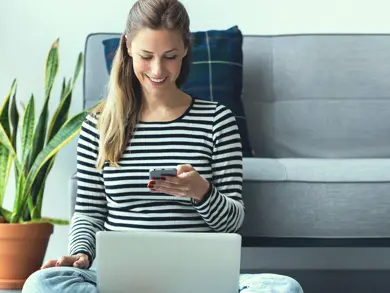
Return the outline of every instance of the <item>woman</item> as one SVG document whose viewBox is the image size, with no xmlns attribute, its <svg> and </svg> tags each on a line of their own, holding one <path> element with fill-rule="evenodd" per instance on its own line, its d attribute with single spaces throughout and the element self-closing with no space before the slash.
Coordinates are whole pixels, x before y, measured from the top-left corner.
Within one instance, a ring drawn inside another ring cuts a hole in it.
<svg viewBox="0 0 390 293">
<path fill-rule="evenodd" d="M 95 271 L 89 269 L 95 256 L 95 233 L 100 230 L 122 231 L 136 229 L 148 229 L 158 231 L 197 231 L 236 232 L 242 224 L 244 217 L 244 206 L 241 195 L 242 183 L 242 155 L 240 138 L 235 120 L 231 111 L 219 103 L 203 101 L 186 94 L 179 89 L 189 73 L 191 51 L 188 13 L 178 0 L 138 0 L 130 10 L 125 31 L 113 62 L 107 98 L 103 104 L 87 116 L 80 133 L 77 158 L 78 180 L 77 202 L 71 226 L 69 246 L 69 255 L 47 262 L 41 269 L 30 276 L 22 291 L 27 293 L 36 292 L 97 292 Z M 243 292 L 303 292 L 299 284 L 291 278 L 278 275 L 241 275 L 240 286 Z M 162 178 L 158 180 L 149 180 L 150 168 L 177 168 L 177 176 Z"/>
</svg>

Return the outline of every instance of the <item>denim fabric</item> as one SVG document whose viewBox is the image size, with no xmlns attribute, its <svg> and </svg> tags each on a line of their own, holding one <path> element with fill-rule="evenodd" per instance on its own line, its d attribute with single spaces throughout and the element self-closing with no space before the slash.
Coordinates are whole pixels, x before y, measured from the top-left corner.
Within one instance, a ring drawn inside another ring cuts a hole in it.
<svg viewBox="0 0 390 293">
<path fill-rule="evenodd" d="M 299 283 L 294 279 L 290 277 L 282 275 L 272 274 L 240 274 L 240 293 L 303 293 L 303 290 Z"/>
<path fill-rule="evenodd" d="M 96 272 L 93 270 L 86 270 L 69 267 L 56 267 L 38 271 L 31 275 L 27 280 L 23 288 L 22 293 L 50 293 L 54 292 L 69 293 L 97 293 L 96 282 Z M 287 276 L 272 274 L 242 274 L 240 277 L 240 293 L 304 293 L 299 283 L 295 280 Z"/>
<path fill-rule="evenodd" d="M 26 281 L 22 290 L 22 293 L 50 293 L 54 292 L 69 293 L 97 293 L 96 282 L 96 275 L 95 271 L 75 268 L 71 267 L 55 267 L 37 271 L 30 276 Z"/>
</svg>

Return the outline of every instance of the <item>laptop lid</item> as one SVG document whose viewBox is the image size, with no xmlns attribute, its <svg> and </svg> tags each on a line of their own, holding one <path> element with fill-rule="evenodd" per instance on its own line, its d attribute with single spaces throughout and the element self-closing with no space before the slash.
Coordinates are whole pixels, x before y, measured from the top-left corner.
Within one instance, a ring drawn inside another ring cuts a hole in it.
<svg viewBox="0 0 390 293">
<path fill-rule="evenodd" d="M 97 253 L 96 258 L 97 284 L 99 293 L 117 292 L 160 293 L 237 293 L 239 288 L 239 281 L 241 254 L 241 238 L 240 234 L 216 233 L 164 232 L 141 231 L 131 232 L 113 232 L 103 231 L 97 233 L 97 241 L 96 245 Z"/>
</svg>

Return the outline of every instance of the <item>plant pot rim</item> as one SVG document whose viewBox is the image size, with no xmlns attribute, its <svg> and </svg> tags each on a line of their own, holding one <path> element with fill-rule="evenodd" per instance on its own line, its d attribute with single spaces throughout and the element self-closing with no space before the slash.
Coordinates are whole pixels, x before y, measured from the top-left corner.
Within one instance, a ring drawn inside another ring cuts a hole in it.
<svg viewBox="0 0 390 293">
<path fill-rule="evenodd" d="M 49 222 L 30 222 L 18 223 L 14 223 L 0 222 L 0 225 L 11 225 L 18 226 L 35 225 L 48 225 L 53 226 L 55 225 Z"/>
<path fill-rule="evenodd" d="M 46 238 L 50 236 L 54 231 L 54 225 L 51 223 L 42 222 L 42 223 L 39 222 L 35 223 L 25 223 L 27 224 L 19 223 L 12 224 L 6 223 L 0 223 L 0 240 L 7 239 L 14 239 L 29 238 L 33 239 L 40 238 Z"/>
<path fill-rule="evenodd" d="M 28 221 L 21 223 L 9 223 L 4 221 L 4 217 L 2 216 L 0 216 L 0 225 L 2 224 L 13 225 L 14 227 L 17 226 L 22 226 L 31 225 L 38 226 L 36 225 L 50 226 L 54 226 L 54 223 L 51 223 L 47 221 L 38 222 Z"/>
</svg>

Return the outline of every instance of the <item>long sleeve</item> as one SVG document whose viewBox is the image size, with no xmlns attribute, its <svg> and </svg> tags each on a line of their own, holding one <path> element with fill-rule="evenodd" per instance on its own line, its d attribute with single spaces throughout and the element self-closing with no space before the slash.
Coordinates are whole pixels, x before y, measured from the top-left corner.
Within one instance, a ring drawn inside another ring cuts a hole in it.
<svg viewBox="0 0 390 293">
<path fill-rule="evenodd" d="M 107 214 L 107 207 L 106 196 L 101 172 L 96 168 L 96 164 L 98 152 L 98 138 L 97 121 L 92 115 L 88 115 L 85 121 L 83 122 L 78 141 L 77 152 L 77 183 L 78 185 L 75 212 L 72 218 L 69 236 L 69 252 L 71 256 L 78 253 L 84 253 L 89 255 L 91 265 L 95 255 L 96 232 L 104 229 L 104 224 Z"/>
<path fill-rule="evenodd" d="M 242 198 L 243 165 L 242 160 L 242 146 L 237 124 L 232 112 L 224 106 L 219 104 L 216 108 L 215 116 L 213 126 L 213 142 L 214 144 L 212 158 L 212 179 L 210 183 L 210 189 L 207 195 L 200 203 L 193 203 L 199 213 L 205 221 L 214 231 L 223 232 L 236 232 L 241 226 L 243 222 L 245 214 L 244 204 Z"/>
</svg>

